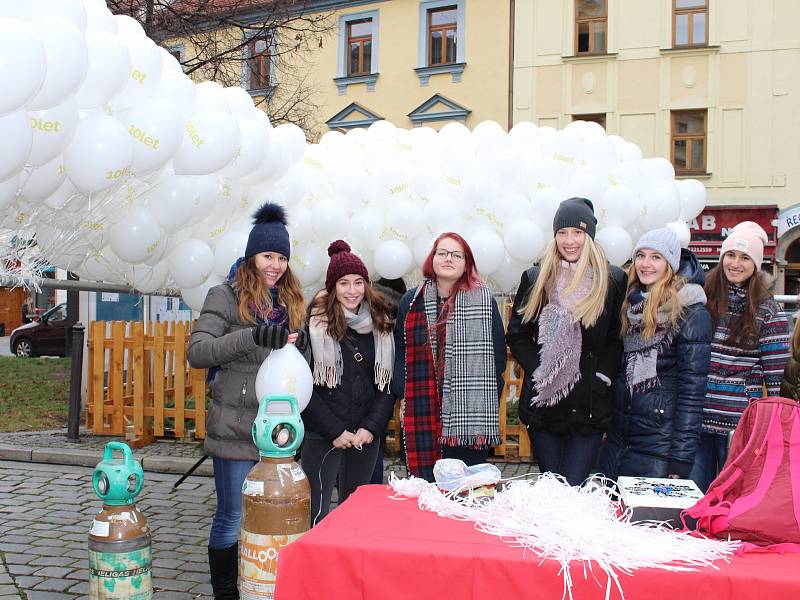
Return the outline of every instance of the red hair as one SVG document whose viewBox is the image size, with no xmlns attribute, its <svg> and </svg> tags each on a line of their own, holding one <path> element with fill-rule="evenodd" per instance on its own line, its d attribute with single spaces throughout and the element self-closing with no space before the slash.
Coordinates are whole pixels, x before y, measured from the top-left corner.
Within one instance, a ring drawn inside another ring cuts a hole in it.
<svg viewBox="0 0 800 600">
<path fill-rule="evenodd" d="M 435 239 L 431 249 L 422 266 L 423 276 L 436 282 L 436 276 L 433 269 L 433 258 L 439 242 L 446 238 L 450 238 L 462 246 L 465 254 L 465 270 L 459 279 L 454 283 L 449 296 L 442 309 L 437 328 L 443 328 L 450 313 L 454 308 L 456 293 L 460 291 L 474 290 L 484 284 L 477 270 L 473 252 L 465 239 L 456 232 L 444 232 Z"/>
</svg>

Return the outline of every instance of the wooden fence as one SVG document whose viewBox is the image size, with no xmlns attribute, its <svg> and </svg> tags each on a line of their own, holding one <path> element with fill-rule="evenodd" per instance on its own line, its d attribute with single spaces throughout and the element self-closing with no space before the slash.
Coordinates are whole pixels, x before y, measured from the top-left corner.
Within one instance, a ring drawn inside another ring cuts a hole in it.
<svg viewBox="0 0 800 600">
<path fill-rule="evenodd" d="M 191 324 L 183 322 L 148 323 L 146 331 L 143 322 L 113 322 L 95 321 L 90 324 L 88 343 L 88 367 L 87 422 L 95 433 L 111 435 L 126 435 L 142 439 L 168 436 L 182 439 L 193 432 L 196 439 L 205 438 L 206 412 L 206 370 L 189 368 L 186 357 Z"/>
<path fill-rule="evenodd" d="M 185 438 L 193 433 L 195 439 L 204 439 L 206 420 L 206 370 L 189 368 L 186 357 L 191 325 L 185 322 L 151 323 L 132 322 L 112 322 L 98 321 L 90 323 L 88 343 L 88 424 L 96 434 L 123 435 L 144 440 L 162 437 Z M 522 372 L 509 355 L 508 365 L 504 374 L 506 384 L 500 400 L 500 423 L 501 443 L 493 448 L 493 455 L 498 459 L 510 461 L 531 460 L 530 441 L 524 426 L 508 423 L 508 405 L 518 397 L 522 384 Z M 400 451 L 400 401 L 388 426 L 388 447 L 396 452 Z"/>
</svg>

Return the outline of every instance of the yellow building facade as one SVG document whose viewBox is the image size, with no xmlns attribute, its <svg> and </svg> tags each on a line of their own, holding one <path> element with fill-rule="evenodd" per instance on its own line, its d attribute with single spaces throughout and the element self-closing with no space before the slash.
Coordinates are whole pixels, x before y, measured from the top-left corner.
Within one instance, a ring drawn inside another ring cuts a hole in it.
<svg viewBox="0 0 800 600">
<path fill-rule="evenodd" d="M 331 11 L 334 31 L 304 57 L 308 70 L 307 85 L 313 90 L 321 124 L 318 130 L 307 132 L 313 139 L 332 129 L 344 130 L 383 119 L 405 128 L 423 125 L 438 128 L 452 120 L 464 122 L 469 128 L 488 118 L 507 126 L 510 120 L 510 2 L 505 0 L 387 0 L 375 2 L 320 2 L 318 9 Z"/>
<path fill-rule="evenodd" d="M 580 117 L 601 122 L 609 132 L 639 144 L 645 156 L 661 156 L 672 160 L 677 175 L 701 179 L 709 191 L 709 205 L 774 206 L 776 217 L 800 201 L 800 26 L 800 3 L 795 0 L 516 0 L 514 7 L 513 122 L 528 121 L 559 128 Z M 800 216 L 795 226 L 781 226 L 776 251 L 778 266 L 785 266 L 791 245 L 800 237 Z M 693 233 L 701 234 L 699 223 Z"/>
</svg>

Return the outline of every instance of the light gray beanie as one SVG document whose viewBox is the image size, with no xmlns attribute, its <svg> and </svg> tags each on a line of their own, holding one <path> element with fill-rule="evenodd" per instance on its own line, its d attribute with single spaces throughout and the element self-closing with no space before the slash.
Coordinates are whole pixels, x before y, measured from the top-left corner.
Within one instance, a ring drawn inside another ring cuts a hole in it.
<svg viewBox="0 0 800 600">
<path fill-rule="evenodd" d="M 680 262 L 681 249 L 679 241 L 676 235 L 670 228 L 665 227 L 646 232 L 639 240 L 632 251 L 632 255 L 635 259 L 636 252 L 643 248 L 654 250 L 663 256 L 670 265 L 676 274 L 679 268 Z"/>
</svg>

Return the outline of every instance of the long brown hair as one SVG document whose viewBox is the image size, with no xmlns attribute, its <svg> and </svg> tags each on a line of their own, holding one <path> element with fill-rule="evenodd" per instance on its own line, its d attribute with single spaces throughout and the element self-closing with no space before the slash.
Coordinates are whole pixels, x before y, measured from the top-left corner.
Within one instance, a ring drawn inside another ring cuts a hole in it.
<svg viewBox="0 0 800 600">
<path fill-rule="evenodd" d="M 643 310 L 641 336 L 645 340 L 651 340 L 655 334 L 658 323 L 657 319 L 659 308 L 668 304 L 669 308 L 667 315 L 670 330 L 674 328 L 683 314 L 685 308 L 678 302 L 678 292 L 687 283 L 684 277 L 675 275 L 671 265 L 667 264 L 664 274 L 650 286 Z M 634 288 L 642 289 L 646 287 L 640 282 L 634 263 L 629 267 L 627 288 L 621 310 L 622 324 L 621 331 L 623 335 L 627 333 L 630 326 L 627 312 L 630 304 L 629 295 Z"/>
<path fill-rule="evenodd" d="M 745 310 L 733 320 L 729 327 L 730 333 L 727 341 L 736 344 L 747 344 L 752 346 L 758 338 L 757 322 L 756 320 L 761 303 L 771 295 L 769 287 L 770 283 L 767 274 L 757 269 L 743 286 L 746 293 L 746 299 Z M 722 256 L 720 263 L 709 272 L 704 288 L 707 298 L 706 306 L 712 318 L 712 322 L 716 325 L 722 317 L 728 313 L 729 282 L 722 269 Z"/>
<path fill-rule="evenodd" d="M 266 313 L 272 310 L 272 295 L 255 265 L 255 256 L 251 256 L 239 267 L 236 273 L 236 280 L 239 290 L 239 315 L 243 323 L 255 323 L 256 320 L 251 308 L 252 305 L 263 307 Z M 277 281 L 279 303 L 287 308 L 289 329 L 297 329 L 303 326 L 304 306 L 302 291 L 299 281 L 287 263 L 287 269 Z"/>
<path fill-rule="evenodd" d="M 335 291 L 330 293 L 323 289 L 315 295 L 308 308 L 308 318 L 321 317 L 327 322 L 327 334 L 338 341 L 342 340 L 346 335 L 348 327 L 341 303 L 337 299 Z M 391 309 L 383 294 L 375 289 L 365 280 L 365 297 L 372 319 L 374 329 L 384 334 L 391 333 L 393 326 L 393 320 L 391 314 Z"/>
</svg>

